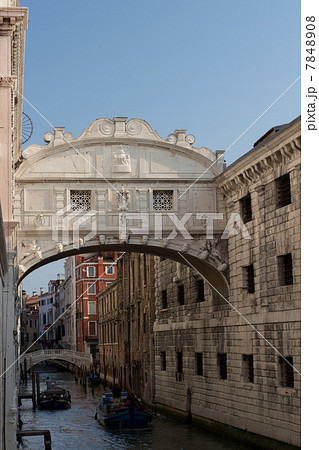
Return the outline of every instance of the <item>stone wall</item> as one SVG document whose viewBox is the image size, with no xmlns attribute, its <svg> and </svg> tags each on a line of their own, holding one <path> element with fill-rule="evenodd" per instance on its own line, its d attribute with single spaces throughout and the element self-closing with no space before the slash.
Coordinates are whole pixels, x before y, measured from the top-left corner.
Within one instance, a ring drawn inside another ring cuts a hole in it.
<svg viewBox="0 0 319 450">
<path fill-rule="evenodd" d="M 187 413 L 294 445 L 300 445 L 300 344 L 300 120 L 297 119 L 288 126 L 274 132 L 231 166 L 216 181 L 223 196 L 228 220 L 235 212 L 244 218 L 243 199 L 250 194 L 251 216 L 244 225 L 251 238 L 245 240 L 240 232 L 228 237 L 230 297 L 223 298 L 205 282 L 205 301 L 198 301 L 198 274 L 192 269 L 172 261 L 156 258 L 155 269 L 156 320 L 154 326 L 155 344 L 156 402 Z M 281 194 L 287 187 L 280 177 L 289 173 L 290 199 Z M 184 306 L 178 297 L 178 286 L 184 284 Z M 162 364 L 166 355 L 166 369 Z M 280 206 L 282 200 L 288 204 Z"/>
</svg>

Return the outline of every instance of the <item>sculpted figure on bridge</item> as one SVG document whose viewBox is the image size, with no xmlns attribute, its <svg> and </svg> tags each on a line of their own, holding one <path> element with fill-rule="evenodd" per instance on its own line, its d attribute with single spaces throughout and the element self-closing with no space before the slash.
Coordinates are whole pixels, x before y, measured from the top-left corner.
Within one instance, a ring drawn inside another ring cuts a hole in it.
<svg viewBox="0 0 319 450">
<path fill-rule="evenodd" d="M 131 172 L 131 164 L 130 155 L 125 152 L 125 148 L 122 144 L 119 149 L 113 152 L 112 172 Z"/>
<path fill-rule="evenodd" d="M 122 192 L 118 193 L 118 210 L 123 211 L 127 211 L 129 207 L 130 201 L 130 194 L 128 190 L 125 190 L 124 186 L 122 185 L 121 191 Z"/>
</svg>

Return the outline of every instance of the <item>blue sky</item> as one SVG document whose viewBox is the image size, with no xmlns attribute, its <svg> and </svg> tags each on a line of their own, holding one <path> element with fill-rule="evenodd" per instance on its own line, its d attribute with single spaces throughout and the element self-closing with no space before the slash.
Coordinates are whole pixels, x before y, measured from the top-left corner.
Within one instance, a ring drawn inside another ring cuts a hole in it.
<svg viewBox="0 0 319 450">
<path fill-rule="evenodd" d="M 29 24 L 26 41 L 24 95 L 45 118 L 55 126 L 64 126 L 77 137 L 92 121 L 100 117 L 128 116 L 145 119 L 164 138 L 178 128 L 184 128 L 196 137 L 195 146 L 206 146 L 214 150 L 227 149 L 269 106 L 300 74 L 300 0 L 143 0 L 65 1 L 21 0 L 20 5 L 29 7 Z M 225 155 L 227 165 L 252 148 L 253 143 L 273 126 L 289 122 L 300 114 L 300 79 Z M 28 292 L 47 285 L 47 280 L 56 276 L 63 265 L 59 262 L 34 272 L 23 283 Z M 34 124 L 34 133 L 27 145 L 32 143 L 43 144 L 42 135 L 51 128 L 26 102 L 23 109 L 31 118 Z"/>
</svg>

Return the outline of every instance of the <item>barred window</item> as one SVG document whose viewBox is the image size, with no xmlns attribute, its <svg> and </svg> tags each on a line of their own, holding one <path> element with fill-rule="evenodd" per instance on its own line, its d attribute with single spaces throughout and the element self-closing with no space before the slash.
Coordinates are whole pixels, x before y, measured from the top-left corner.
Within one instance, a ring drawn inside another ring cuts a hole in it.
<svg viewBox="0 0 319 450">
<path fill-rule="evenodd" d="M 243 367 L 243 378 L 245 382 L 249 382 L 253 383 L 254 381 L 254 374 L 253 359 L 253 355 L 248 355 L 244 354 L 242 355 Z"/>
<path fill-rule="evenodd" d="M 243 268 L 243 273 L 244 281 L 243 286 L 246 290 L 247 288 L 248 293 L 254 293 L 255 291 L 254 272 L 254 267 L 252 263 L 251 265 L 244 267 Z"/>
<path fill-rule="evenodd" d="M 71 190 L 70 192 L 70 196 L 71 210 L 76 211 L 89 211 L 91 208 L 91 191 L 77 190 Z"/>
<path fill-rule="evenodd" d="M 281 386 L 285 387 L 289 387 L 293 388 L 294 386 L 294 379 L 293 362 L 293 358 L 288 356 L 284 359 L 281 357 L 279 357 L 279 368 L 280 370 L 279 375 L 280 377 L 279 382 Z"/>
<path fill-rule="evenodd" d="M 276 184 L 277 198 L 277 206 L 278 208 L 291 204 L 291 197 L 290 182 L 290 178 L 289 174 L 287 174 L 280 177 L 275 180 Z"/>
<path fill-rule="evenodd" d="M 242 218 L 244 223 L 246 223 L 252 220 L 252 216 L 251 197 L 249 193 L 247 196 L 243 197 L 240 201 Z"/>
<path fill-rule="evenodd" d="M 162 371 L 166 371 L 166 353 L 165 351 L 161 351 L 160 354 L 161 369 Z"/>
<path fill-rule="evenodd" d="M 173 208 L 173 191 L 171 190 L 154 190 L 153 193 L 153 209 L 157 211 L 166 210 L 172 210 Z"/>
<path fill-rule="evenodd" d="M 202 376 L 203 374 L 203 354 L 201 353 L 195 353 L 196 359 L 196 375 Z"/>
<path fill-rule="evenodd" d="M 196 301 L 199 302 L 203 302 L 205 300 L 204 291 L 204 283 L 203 279 L 198 279 L 200 280 L 196 280 L 197 296 Z"/>
<path fill-rule="evenodd" d="M 219 375 L 220 379 L 227 379 L 227 354 L 220 354 L 220 352 L 217 356 L 217 360 L 219 369 Z"/>
<path fill-rule="evenodd" d="M 178 288 L 178 299 L 179 305 L 184 305 L 184 285 L 179 285 Z"/>
<path fill-rule="evenodd" d="M 293 274 L 292 257 L 290 253 L 289 254 L 278 256 L 277 261 L 278 259 L 278 266 L 279 284 L 283 286 L 284 285 L 292 285 L 293 283 Z"/>
<path fill-rule="evenodd" d="M 183 372 L 183 361 L 182 352 L 176 352 L 177 360 L 177 373 L 182 374 Z"/>
<path fill-rule="evenodd" d="M 167 290 L 162 290 L 161 295 L 162 293 L 162 309 L 166 309 L 168 308 L 167 295 Z"/>
</svg>

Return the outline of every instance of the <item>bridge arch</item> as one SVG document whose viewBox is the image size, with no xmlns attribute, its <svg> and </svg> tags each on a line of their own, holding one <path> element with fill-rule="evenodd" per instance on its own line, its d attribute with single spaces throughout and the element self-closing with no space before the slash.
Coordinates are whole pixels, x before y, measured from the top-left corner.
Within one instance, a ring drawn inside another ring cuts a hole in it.
<svg viewBox="0 0 319 450">
<path fill-rule="evenodd" d="M 33 270 L 47 263 L 76 254 L 106 251 L 142 252 L 169 258 L 194 267 L 225 296 L 228 292 L 227 271 L 227 242 L 220 239 L 225 227 L 223 199 L 215 184 L 215 178 L 224 170 L 223 152 L 214 152 L 206 147 L 197 148 L 193 146 L 195 139 L 192 135 L 186 136 L 186 130 L 176 130 L 164 140 L 144 120 L 117 117 L 112 120 L 104 118 L 96 120 L 76 139 L 62 128 L 54 128 L 54 133 L 45 133 L 44 138 L 47 145 L 32 145 L 23 151 L 23 159 L 15 175 L 15 199 L 14 204 L 15 220 L 18 224 L 17 241 L 17 255 L 20 281 Z M 207 217 L 218 213 L 219 217 L 214 223 L 214 230 L 210 229 Z"/>
</svg>

